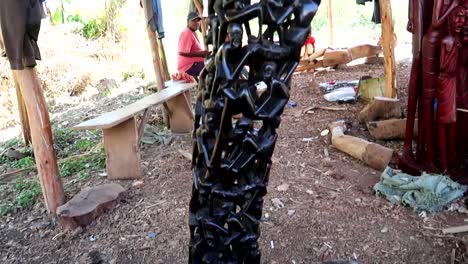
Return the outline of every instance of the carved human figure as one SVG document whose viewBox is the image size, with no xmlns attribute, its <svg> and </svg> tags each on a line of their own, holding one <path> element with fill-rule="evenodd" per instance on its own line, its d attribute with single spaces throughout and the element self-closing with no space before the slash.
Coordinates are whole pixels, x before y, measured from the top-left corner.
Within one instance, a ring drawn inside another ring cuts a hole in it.
<svg viewBox="0 0 468 264">
<path fill-rule="evenodd" d="M 461 49 L 460 36 L 461 31 L 466 19 L 467 11 L 465 7 L 461 6 L 456 6 L 450 13 L 447 25 L 448 29 L 448 33 L 442 40 L 440 55 L 440 72 L 438 78 L 436 93 L 437 101 L 437 120 L 439 128 L 439 146 L 442 162 L 442 167 L 445 173 L 449 167 L 453 168 L 453 161 L 455 160 L 456 116 L 456 99 L 458 87 L 459 53 Z M 451 164 L 448 164 L 447 153 L 449 153 Z"/>
<path fill-rule="evenodd" d="M 458 63 L 459 67 L 459 78 L 458 80 L 459 84 L 457 87 L 457 109 L 468 109 L 468 19 L 466 19 L 461 33 L 460 40 L 462 46 L 460 50 L 459 61 Z M 457 144 L 457 158 L 456 160 L 458 167 L 468 166 L 465 164 L 468 153 L 468 140 L 465 135 L 468 135 L 468 113 L 461 111 L 457 111 L 457 138 L 456 136 Z"/>
<path fill-rule="evenodd" d="M 437 81 L 440 69 L 440 61 L 441 41 L 446 34 L 447 28 L 444 26 L 453 9 L 457 7 L 462 2 L 466 0 L 455 0 L 451 1 L 443 0 L 435 0 L 434 3 L 432 22 L 427 32 L 424 36 L 422 44 L 422 80 L 423 86 L 422 97 L 422 101 L 420 105 L 422 105 L 422 123 L 423 127 L 420 140 L 422 145 L 420 149 L 424 152 L 424 158 L 427 171 L 435 171 L 434 162 L 435 158 L 434 139 L 434 100 L 436 96 Z"/>
</svg>

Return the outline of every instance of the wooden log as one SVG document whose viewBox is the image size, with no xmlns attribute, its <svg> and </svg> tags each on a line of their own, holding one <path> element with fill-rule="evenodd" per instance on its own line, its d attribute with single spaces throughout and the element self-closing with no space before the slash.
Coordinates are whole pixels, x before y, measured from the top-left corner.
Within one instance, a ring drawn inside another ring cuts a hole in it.
<svg viewBox="0 0 468 264">
<path fill-rule="evenodd" d="M 118 184 L 111 183 L 84 189 L 68 202 L 57 209 L 57 214 L 63 218 L 65 218 L 79 226 L 84 227 L 90 224 L 95 219 L 106 212 L 112 210 L 117 204 L 120 197 L 126 190 Z"/>
<path fill-rule="evenodd" d="M 355 60 L 359 58 L 371 57 L 375 57 L 382 53 L 382 48 L 379 46 L 367 44 L 363 44 L 365 45 L 360 45 L 353 47 L 347 49 L 350 54 L 351 60 Z"/>
<path fill-rule="evenodd" d="M 389 119 L 391 120 L 375 121 L 371 121 L 367 123 L 367 125 L 369 132 L 373 138 L 381 140 L 404 139 L 405 137 L 406 119 Z M 418 131 L 417 126 L 415 126 L 413 135 L 417 137 Z"/>
<path fill-rule="evenodd" d="M 386 97 L 393 98 L 397 96 L 396 89 L 396 66 L 393 41 L 394 37 L 394 27 L 392 14 L 391 1 L 389 0 L 380 0 L 380 5 L 382 25 L 382 37 L 384 57 L 384 68 L 386 80 Z"/>
<path fill-rule="evenodd" d="M 346 129 L 345 122 L 343 121 L 338 121 L 332 123 L 329 127 L 331 131 L 332 135 L 332 145 L 339 150 L 344 152 L 353 157 L 362 161 L 372 168 L 382 171 L 387 167 L 391 160 L 393 155 L 393 150 L 382 146 L 378 144 L 372 143 L 362 139 L 356 137 L 345 135 L 344 133 Z"/>
<path fill-rule="evenodd" d="M 22 132 L 24 143 L 28 147 L 31 142 L 31 131 L 29 123 L 29 121 L 25 104 L 21 92 L 17 78 L 16 74 L 13 71 L 13 79 L 15 84 L 17 100 L 19 112 L 20 122 L 21 122 Z"/>
<path fill-rule="evenodd" d="M 370 121 L 374 121 L 380 119 L 400 118 L 402 114 L 400 104 L 398 99 L 389 98 L 385 97 L 375 97 L 369 104 L 365 106 L 363 110 L 359 113 L 358 118 L 359 121 L 365 123 Z"/>
<path fill-rule="evenodd" d="M 42 88 L 35 69 L 33 68 L 26 68 L 23 70 L 14 70 L 14 74 L 17 76 L 19 85 L 25 104 L 28 114 L 30 124 L 33 149 L 42 191 L 47 211 L 51 214 L 55 216 L 57 207 L 61 206 L 65 201 L 62 183 L 59 175 L 59 171 L 55 154 L 50 121 L 46 103 L 42 92 Z M 67 225 L 67 223 L 62 224 Z"/>
<path fill-rule="evenodd" d="M 338 49 L 334 50 L 330 49 L 321 49 L 315 52 L 306 59 L 301 60 L 299 64 L 298 71 L 308 70 L 323 67 L 327 67 L 334 66 L 342 64 L 346 64 L 354 60 L 361 58 L 378 56 L 383 50 L 378 46 L 366 44 L 364 45 L 360 45 L 346 49 Z"/>
</svg>

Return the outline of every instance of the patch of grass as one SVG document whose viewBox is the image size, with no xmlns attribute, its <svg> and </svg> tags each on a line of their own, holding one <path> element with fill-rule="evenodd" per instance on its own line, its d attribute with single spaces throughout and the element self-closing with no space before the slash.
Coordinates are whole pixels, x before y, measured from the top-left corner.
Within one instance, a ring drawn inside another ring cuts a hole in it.
<svg viewBox="0 0 468 264">
<path fill-rule="evenodd" d="M 60 176 L 63 177 L 69 177 L 73 175 L 78 174 L 81 181 L 82 179 L 87 180 L 90 176 L 92 171 L 95 171 L 104 168 L 106 156 L 105 155 L 104 148 L 100 150 L 95 152 L 89 155 L 67 160 L 59 164 Z"/>
<path fill-rule="evenodd" d="M 60 159 L 79 154 L 90 150 L 99 142 L 100 138 L 100 134 L 98 133 L 94 134 L 93 132 L 89 131 L 77 131 L 70 128 L 53 128 L 54 136 L 54 146 L 56 150 L 57 156 Z"/>
<path fill-rule="evenodd" d="M 14 204 L 10 203 L 6 203 L 4 204 L 0 204 L 0 216 L 6 216 L 6 215 L 14 213 L 16 208 L 15 208 Z"/>
<path fill-rule="evenodd" d="M 38 198 L 41 193 L 41 188 L 38 179 L 26 179 L 21 177 L 16 180 L 15 186 L 16 196 L 15 203 L 18 208 L 25 209 L 30 208 L 36 204 Z"/>
<path fill-rule="evenodd" d="M 19 169 L 25 168 L 32 167 L 35 165 L 35 161 L 33 157 L 26 157 L 19 160 L 15 161 L 11 161 L 12 167 Z"/>
<path fill-rule="evenodd" d="M 124 72 L 122 72 L 123 81 L 127 81 L 129 79 L 133 77 L 141 79 L 145 79 L 145 73 L 144 69 L 135 64 L 131 66 L 130 69 Z"/>
</svg>

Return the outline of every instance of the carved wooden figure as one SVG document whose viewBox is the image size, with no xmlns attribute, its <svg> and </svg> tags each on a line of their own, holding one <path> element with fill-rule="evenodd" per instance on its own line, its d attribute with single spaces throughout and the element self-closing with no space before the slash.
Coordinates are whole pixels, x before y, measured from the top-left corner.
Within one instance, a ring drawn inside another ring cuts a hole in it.
<svg viewBox="0 0 468 264">
<path fill-rule="evenodd" d="M 468 177 L 457 177 L 459 176 L 468 175 L 467 151 L 468 117 L 468 55 L 468 0 L 410 0 L 408 30 L 413 33 L 413 62 L 409 87 L 407 127 L 403 154 L 400 159 L 400 167 L 408 173 L 417 174 L 423 171 L 449 174 L 457 180 L 468 182 Z M 417 125 L 419 131 L 416 151 L 414 152 L 412 146 L 413 131 L 416 116 L 419 116 Z"/>
<path fill-rule="evenodd" d="M 439 137 L 439 146 L 442 162 L 442 168 L 444 172 L 448 169 L 447 151 L 448 151 L 450 160 L 453 161 L 455 153 L 455 139 L 456 135 L 455 130 L 456 126 L 456 92 L 459 85 L 458 80 L 458 74 L 457 70 L 461 67 L 458 63 L 459 51 L 461 46 L 460 41 L 460 33 L 465 21 L 466 9 L 462 6 L 458 6 L 451 12 L 448 24 L 448 34 L 443 38 L 441 47 L 440 62 L 440 73 L 438 79 L 436 96 L 437 98 L 437 117 Z"/>
</svg>

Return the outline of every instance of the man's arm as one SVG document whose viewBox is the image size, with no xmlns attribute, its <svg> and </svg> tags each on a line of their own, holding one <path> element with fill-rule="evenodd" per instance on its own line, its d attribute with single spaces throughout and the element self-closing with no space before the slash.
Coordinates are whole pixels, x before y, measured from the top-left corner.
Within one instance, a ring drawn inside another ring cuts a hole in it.
<svg viewBox="0 0 468 264">
<path fill-rule="evenodd" d="M 204 58 L 204 57 L 208 56 L 209 52 L 210 51 L 196 51 L 198 52 L 193 51 L 191 52 L 179 52 L 179 55 L 186 57 L 200 57 Z"/>
</svg>

